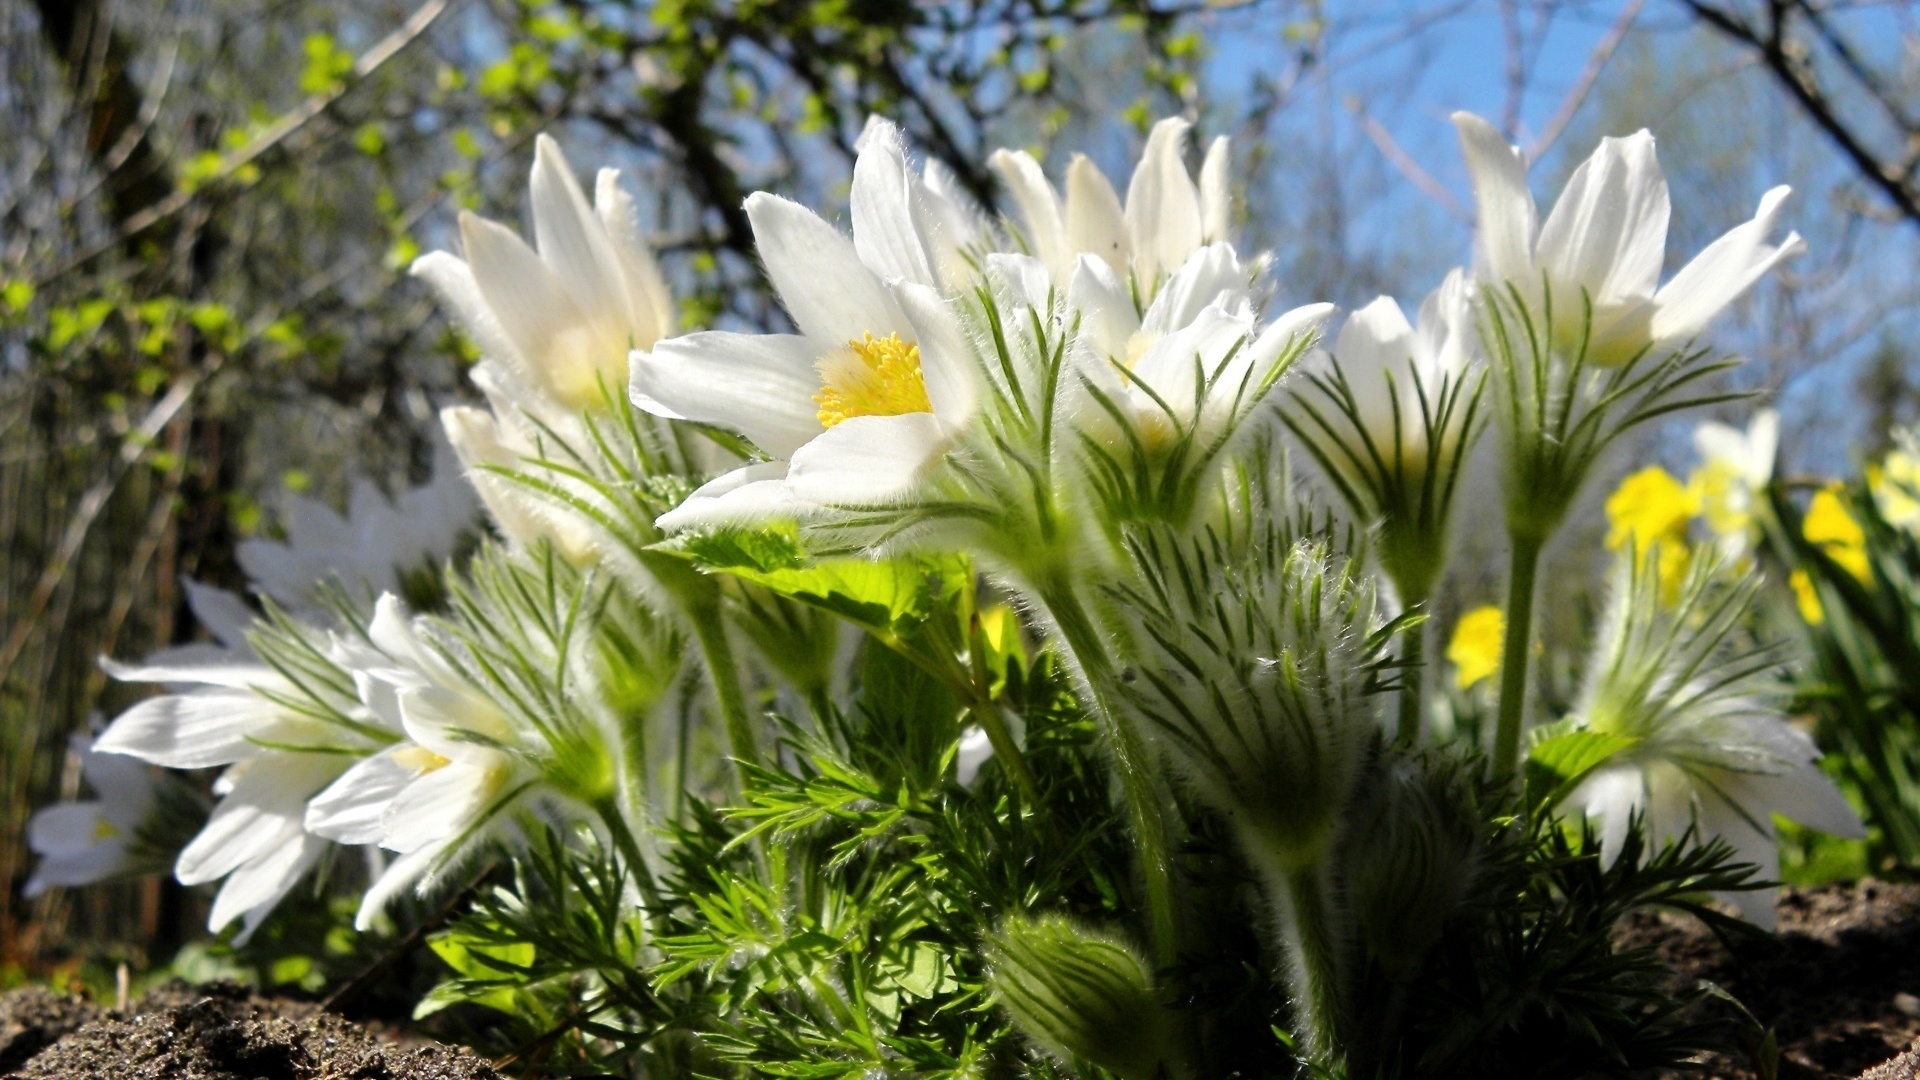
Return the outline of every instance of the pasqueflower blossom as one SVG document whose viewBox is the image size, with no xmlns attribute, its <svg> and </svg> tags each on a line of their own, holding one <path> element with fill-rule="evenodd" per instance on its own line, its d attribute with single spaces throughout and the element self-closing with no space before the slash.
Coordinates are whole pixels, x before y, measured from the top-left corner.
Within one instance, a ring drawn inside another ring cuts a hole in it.
<svg viewBox="0 0 1920 1080">
<path fill-rule="evenodd" d="M 27 823 L 26 840 L 39 860 L 23 891 L 31 899 L 54 887 L 71 887 L 161 872 L 171 863 L 177 849 L 168 850 L 169 817 L 196 802 L 176 778 L 155 773 L 143 762 L 129 756 L 97 752 L 82 737 L 74 742 L 83 777 L 95 797 L 50 805 L 35 812 Z"/>
<path fill-rule="evenodd" d="M 1867 484 L 1879 515 L 1891 525 L 1912 534 L 1920 535 L 1920 440 L 1912 429 L 1895 432 L 1896 446 L 1887 452 L 1880 462 L 1868 466 L 1866 473 Z"/>
<path fill-rule="evenodd" d="M 1694 443 L 1701 460 L 1688 479 L 1688 491 L 1698 506 L 1699 514 L 1720 541 L 1722 552 L 1735 562 L 1749 554 L 1755 534 L 1755 506 L 1771 479 L 1778 446 L 1779 418 L 1776 412 L 1764 409 L 1756 412 L 1745 431 L 1715 422 L 1702 423 L 1694 430 Z"/>
<path fill-rule="evenodd" d="M 557 144 L 544 134 L 538 138 L 530 183 L 536 247 L 531 247 L 509 228 L 467 212 L 459 219 L 465 259 L 437 251 L 416 260 L 411 271 L 431 284 L 486 358 L 506 367 L 520 385 L 571 411 L 598 407 L 625 382 L 629 349 L 646 349 L 675 330 L 675 313 L 660 270 L 639 231 L 635 205 L 612 168 L 599 171 L 593 204 L 589 204 Z"/>
<path fill-rule="evenodd" d="M 1358 432 L 1391 470 L 1419 477 L 1429 465 L 1429 428 L 1444 385 L 1458 385 L 1470 362 L 1471 319 L 1468 281 L 1458 269 L 1422 302 L 1417 324 L 1410 324 L 1396 301 L 1384 295 L 1349 315 L 1334 343 L 1331 355 L 1353 396 Z M 1442 437 L 1441 453 L 1450 453 L 1462 433 L 1455 427 L 1432 432 Z"/>
<path fill-rule="evenodd" d="M 1235 404 L 1251 401 L 1249 382 L 1267 384 L 1273 365 L 1301 344 L 1333 307 L 1325 303 L 1305 306 L 1284 313 L 1256 333 L 1245 268 L 1229 244 L 1216 242 L 1194 252 L 1163 286 L 1141 316 L 1123 280 L 1103 261 L 1088 255 L 1079 256 L 1068 292 L 1068 305 L 1081 319 L 1076 354 L 1093 390 L 1108 408 L 1088 410 L 1094 432 L 1119 418 L 1127 430 L 1111 437 L 1133 439 L 1150 453 L 1186 436 L 1205 446 L 1228 424 Z"/>
<path fill-rule="evenodd" d="M 1779 263 L 1803 248 L 1797 232 L 1776 244 L 1771 241 L 1789 187 L 1774 187 L 1761 198 L 1755 218 L 1723 235 L 1661 287 L 1670 209 L 1667 185 L 1656 159 L 1653 136 L 1645 130 L 1624 138 L 1607 138 L 1573 174 L 1544 224 L 1540 224 L 1521 153 L 1483 119 L 1463 112 L 1453 116 L 1467 159 L 1479 215 L 1476 275 L 1484 282 L 1503 283 L 1519 290 L 1538 320 L 1551 302 L 1553 341 L 1563 352 L 1579 352 L 1583 341 L 1587 362 L 1604 366 L 1621 364 L 1647 350 L 1679 347 L 1701 334 L 1716 315 Z"/>
<path fill-rule="evenodd" d="M 303 819 L 310 832 L 343 843 L 376 844 L 400 854 L 366 893 L 355 924 L 364 929 L 390 901 L 418 882 L 431 880 L 492 824 L 504 824 L 508 811 L 527 790 L 525 764 L 514 752 L 522 735 L 501 707 L 456 669 L 417 628 L 399 599 L 389 594 L 379 599 L 367 636 L 374 648 L 356 656 L 354 678 L 364 704 L 405 736 L 405 740 L 359 761 L 310 802 Z"/>
<path fill-rule="evenodd" d="M 891 503 L 906 495 L 974 412 L 978 399 L 969 346 L 936 288 L 940 277 L 926 228 L 924 182 L 909 168 L 898 131 L 887 125 L 870 128 L 856 160 L 851 197 L 853 228 L 851 239 L 799 204 L 762 192 L 749 197 L 746 207 L 766 272 L 799 333 L 766 335 L 710 331 L 667 340 L 633 355 L 631 391 L 634 405 L 655 415 L 721 425 L 741 432 L 772 460 L 742 467 L 713 481 L 659 521 L 664 529 L 787 511 L 793 500 L 853 504 Z"/>
<path fill-rule="evenodd" d="M 1636 557 L 1622 558 L 1610 606 L 1573 716 L 1577 726 L 1624 738 L 1628 744 L 1583 781 L 1568 800 L 1598 822 L 1603 858 L 1617 858 L 1634 814 L 1642 815 L 1646 835 L 1653 846 L 1675 840 L 1696 826 L 1702 839 L 1722 838 L 1767 881 L 1778 877 L 1774 814 L 1848 839 L 1864 837 L 1864 827 L 1836 788 L 1815 763 L 1820 754 L 1810 738 L 1781 715 L 1773 673 L 1779 658 L 1770 650 L 1740 649 L 1732 640 L 1759 583 L 1752 576 L 1729 588 L 1717 582 L 1721 568 L 1705 564 L 1694 569 L 1677 606 L 1656 602 L 1657 576 Z M 1752 891 L 1726 896 L 1751 921 L 1771 928 L 1774 918 L 1771 891 Z"/>
<path fill-rule="evenodd" d="M 355 478 L 344 517 L 322 502 L 302 496 L 289 497 L 283 511 L 286 541 L 258 539 L 240 542 L 234 554 L 255 589 L 289 610 L 305 613 L 315 610 L 318 590 L 328 582 L 345 589 L 353 600 L 368 602 L 383 592 L 402 590 L 407 575 L 433 567 L 453 554 L 462 536 L 473 526 L 477 509 L 472 488 L 463 476 L 451 449 L 436 443 L 432 475 L 424 486 L 407 489 L 391 500 L 366 478 Z"/>
<path fill-rule="evenodd" d="M 1131 281 L 1142 298 L 1149 297 L 1205 244 L 1226 240 L 1229 225 L 1228 140 L 1217 137 L 1209 147 L 1196 185 L 1181 158 L 1190 124 L 1181 118 L 1167 118 L 1154 125 L 1130 182 L 1124 206 L 1107 177 L 1087 158 L 1076 154 L 1068 166 L 1064 198 L 1047 180 L 1038 163 L 1026 151 L 997 150 L 989 159 L 989 166 L 998 174 L 1015 206 L 1018 223 L 1028 249 L 1059 283 L 1074 278 L 1082 254 L 1098 257 L 1121 281 Z"/>
<path fill-rule="evenodd" d="M 275 649 L 276 664 L 237 648 L 188 647 L 153 655 L 137 665 L 105 664 L 108 673 L 123 681 L 166 683 L 172 692 L 143 701 L 115 718 L 94 745 L 94 752 L 123 755 L 172 769 L 225 768 L 213 788 L 220 801 L 202 831 L 179 853 L 174 874 L 185 885 L 224 880 L 212 907 L 208 927 L 217 932 L 239 918 L 248 936 L 322 854 L 326 842 L 303 829 L 307 800 L 337 778 L 359 755 L 373 752 L 392 738 L 356 699 L 324 632 L 287 622 L 271 628 L 262 623 L 255 647 Z M 299 666 L 299 680 L 285 673 Z"/>
</svg>

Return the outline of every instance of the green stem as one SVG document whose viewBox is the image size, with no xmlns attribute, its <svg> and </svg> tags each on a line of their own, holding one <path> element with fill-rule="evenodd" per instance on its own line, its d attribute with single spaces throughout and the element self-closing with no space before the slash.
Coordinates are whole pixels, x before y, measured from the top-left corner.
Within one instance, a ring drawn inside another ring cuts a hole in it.
<svg viewBox="0 0 1920 1080">
<path fill-rule="evenodd" d="M 760 764 L 760 753 L 733 652 L 717 597 L 702 597 L 687 605 L 687 614 L 704 657 L 722 716 L 736 768 Z"/>
<path fill-rule="evenodd" d="M 1405 633 L 1404 667 L 1401 672 L 1397 739 L 1400 743 L 1409 747 L 1419 745 L 1424 708 L 1424 660 L 1427 626 L 1423 622 Z"/>
<path fill-rule="evenodd" d="M 1519 752 L 1528 682 L 1531 630 L 1538 567 L 1544 544 L 1542 538 L 1531 534 L 1510 533 L 1511 565 L 1505 620 L 1505 633 L 1501 666 L 1501 680 L 1492 763 L 1493 774 L 1498 777 L 1516 777 L 1519 765 Z"/>
<path fill-rule="evenodd" d="M 1088 612 L 1071 586 L 1055 582 L 1038 590 L 1066 647 L 1085 679 L 1092 708 L 1110 740 L 1141 857 L 1152 947 L 1157 968 L 1171 967 L 1178 959 L 1178 933 L 1170 854 L 1163 805 L 1151 772 L 1148 753 L 1137 731 L 1113 709 L 1107 696 L 1114 677 L 1113 662 Z"/>
<path fill-rule="evenodd" d="M 664 909 L 656 882 L 640 848 L 620 808 L 613 799 L 605 799 L 595 804 L 595 808 L 609 832 L 616 848 L 627 863 L 647 906 L 657 911 Z"/>
<path fill-rule="evenodd" d="M 1340 1029 L 1344 1004 L 1339 947 L 1342 936 L 1336 931 L 1334 906 L 1321 865 L 1315 862 L 1289 866 L 1267 865 L 1262 867 L 1276 915 L 1279 934 L 1285 946 L 1288 979 L 1294 1002 L 1296 1034 L 1303 1038 L 1307 1061 L 1325 1066 L 1337 1062 L 1341 1048 Z"/>
</svg>

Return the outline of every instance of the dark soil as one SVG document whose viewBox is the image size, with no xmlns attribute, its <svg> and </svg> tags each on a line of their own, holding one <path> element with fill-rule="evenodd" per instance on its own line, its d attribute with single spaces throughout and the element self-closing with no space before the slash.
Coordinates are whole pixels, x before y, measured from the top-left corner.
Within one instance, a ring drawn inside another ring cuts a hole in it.
<svg viewBox="0 0 1920 1080">
<path fill-rule="evenodd" d="M 0 1074 L 8 1074 L 68 1033 L 97 1018 L 101 1012 L 85 999 L 64 997 L 42 988 L 28 987 L 0 994 Z"/>
<path fill-rule="evenodd" d="M 1706 978 L 1731 993 L 1763 1024 L 1771 1026 L 1778 1044 L 1778 1080 L 1914 1080 L 1920 1054 L 1893 1061 L 1920 1038 L 1920 884 L 1894 884 L 1868 879 L 1855 884 L 1783 890 L 1779 903 L 1779 937 L 1740 938 L 1724 945 L 1696 919 L 1676 914 L 1638 913 L 1623 930 L 1626 943 L 1652 947 L 1691 981 Z M 1720 1056 L 1708 1061 L 1705 1076 L 1741 1080 L 1758 1077 L 1750 1060 Z M 1890 1071 L 1861 1074 L 1885 1063 Z"/>
<path fill-rule="evenodd" d="M 501 1080 L 487 1062 L 468 1051 L 433 1044 L 404 1046 L 380 1038 L 364 1026 L 321 1011 L 311 1004 L 264 998 L 231 983 L 194 986 L 175 981 L 156 989 L 125 1015 L 35 990 L 16 991 L 0 997 L 0 1072 L 28 1080 Z"/>
</svg>

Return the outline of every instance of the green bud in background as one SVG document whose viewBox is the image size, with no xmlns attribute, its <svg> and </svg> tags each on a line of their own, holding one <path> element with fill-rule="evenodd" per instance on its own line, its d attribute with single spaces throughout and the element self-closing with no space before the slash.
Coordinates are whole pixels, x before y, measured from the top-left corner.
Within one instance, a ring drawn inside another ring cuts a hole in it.
<svg viewBox="0 0 1920 1080">
<path fill-rule="evenodd" d="M 990 987 L 1019 1030 L 1064 1064 L 1079 1060 L 1094 1064 L 1126 1080 L 1149 1080 L 1163 1072 L 1169 1051 L 1168 1026 L 1144 961 L 1128 946 L 1054 915 L 1037 919 L 1014 916 L 986 941 Z"/>
<path fill-rule="evenodd" d="M 1354 806 L 1346 853 L 1347 891 L 1358 939 L 1389 977 L 1397 981 L 1411 976 L 1468 894 L 1480 864 L 1482 812 L 1474 783 L 1477 770 L 1453 752 L 1390 753 L 1381 763 L 1378 781 L 1364 786 Z"/>
</svg>

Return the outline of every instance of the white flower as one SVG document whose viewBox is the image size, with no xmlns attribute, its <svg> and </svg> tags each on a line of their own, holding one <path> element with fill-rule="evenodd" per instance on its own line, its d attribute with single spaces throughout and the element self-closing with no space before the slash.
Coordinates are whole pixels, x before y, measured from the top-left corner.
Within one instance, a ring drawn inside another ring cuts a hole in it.
<svg viewBox="0 0 1920 1080">
<path fill-rule="evenodd" d="M 353 599 L 369 602 L 380 593 L 402 589 L 404 575 L 438 564 L 453 555 L 461 536 L 473 526 L 476 509 L 473 490 L 462 475 L 453 453 L 436 439 L 433 469 L 429 482 L 390 499 L 369 480 L 357 477 L 352 485 L 345 517 L 317 500 L 299 496 L 289 498 L 283 512 L 286 542 L 258 539 L 239 543 L 235 555 L 255 589 L 289 610 L 309 615 L 318 607 L 318 590 L 328 582 L 342 586 Z"/>
<path fill-rule="evenodd" d="M 773 460 L 724 474 L 659 522 L 663 528 L 765 516 L 799 502 L 874 503 L 898 501 L 911 490 L 974 412 L 978 398 L 968 344 L 936 287 L 939 282 L 922 206 L 921 182 L 909 168 L 897 132 L 889 125 L 870 129 L 856 161 L 851 198 L 854 233 L 850 240 L 806 208 L 762 192 L 746 201 L 761 260 L 799 333 L 774 335 L 704 332 L 667 340 L 634 355 L 631 392 L 635 406 L 663 417 L 715 424 L 742 432 Z"/>
<path fill-rule="evenodd" d="M 1385 295 L 1349 315 L 1333 346 L 1332 357 L 1352 394 L 1360 434 L 1395 471 L 1424 470 L 1429 457 L 1428 426 L 1431 411 L 1437 409 L 1442 386 L 1457 386 L 1469 366 L 1471 326 L 1469 287 L 1464 274 L 1456 269 L 1421 303 L 1417 327 L 1408 322 L 1398 303 Z M 1451 426 L 1441 434 L 1457 441 L 1460 430 Z"/>
<path fill-rule="evenodd" d="M 442 410 L 440 416 L 445 433 L 458 458 L 467 468 L 466 478 L 482 501 L 503 537 L 523 547 L 549 540 L 568 562 L 583 566 L 596 560 L 603 548 L 587 521 L 563 511 L 501 473 L 521 469 L 526 461 L 542 457 L 531 425 L 505 394 L 495 394 L 495 410 L 456 405 Z M 474 378 L 488 388 L 495 373 L 482 365 L 473 372 Z"/>
<path fill-rule="evenodd" d="M 1693 440 L 1701 461 L 1688 479 L 1689 492 L 1698 502 L 1703 518 L 1721 541 L 1722 550 L 1731 561 L 1743 558 L 1751 549 L 1755 532 L 1754 513 L 1756 500 L 1771 481 L 1778 448 L 1779 416 L 1772 409 L 1757 410 L 1745 431 L 1715 422 L 1704 422 L 1694 429 Z"/>
<path fill-rule="evenodd" d="M 77 886 L 156 872 L 165 868 L 166 859 L 147 849 L 144 840 L 160 807 L 161 780 L 143 762 L 128 756 L 92 751 L 84 738 L 76 738 L 74 748 L 80 759 L 82 775 L 96 798 L 60 803 L 37 810 L 28 821 L 26 832 L 27 845 L 40 859 L 23 892 L 30 899 L 51 888 Z"/>
<path fill-rule="evenodd" d="M 1677 840 L 1693 825 L 1704 840 L 1720 837 L 1733 846 L 1737 860 L 1757 866 L 1759 881 L 1777 878 L 1778 864 L 1773 814 L 1852 840 L 1865 837 L 1863 825 L 1837 789 L 1815 764 L 1820 753 L 1807 735 L 1789 723 L 1775 704 L 1777 656 L 1772 650 L 1739 650 L 1731 644 L 1759 582 L 1750 575 L 1733 589 L 1720 589 L 1721 569 L 1705 558 L 1692 569 L 1679 604 L 1662 605 L 1656 552 L 1624 558 L 1617 571 L 1614 592 L 1574 715 L 1575 725 L 1626 740 L 1625 747 L 1584 779 L 1568 800 L 1598 822 L 1602 856 L 1610 862 L 1619 856 L 1633 814 L 1644 814 L 1644 834 L 1650 847 Z M 1772 894 L 1764 889 L 1725 896 L 1756 924 L 1773 925 Z"/>
<path fill-rule="evenodd" d="M 489 826 L 505 824 L 508 811 L 524 790 L 525 767 L 515 752 L 521 734 L 508 716 L 423 638 L 397 598 L 389 594 L 379 599 L 367 636 L 378 652 L 364 651 L 354 657 L 354 681 L 367 708 L 404 733 L 407 740 L 362 759 L 310 802 L 303 821 L 310 832 L 347 844 L 376 844 L 400 854 L 366 893 L 355 924 L 364 930 L 394 897 L 420 881 L 434 879 L 454 859 L 487 835 Z"/>
<path fill-rule="evenodd" d="M 1576 351 L 1585 330 L 1585 302 L 1592 303 L 1588 360 L 1603 365 L 1625 363 L 1648 346 L 1671 349 L 1699 336 L 1715 316 L 1775 265 L 1804 248 L 1797 232 L 1775 245 L 1769 241 L 1790 188 L 1777 186 L 1762 197 L 1755 218 L 1723 235 L 1661 287 L 1670 209 L 1667 185 L 1655 157 L 1653 136 L 1644 130 L 1625 138 L 1606 138 L 1575 172 L 1544 224 L 1540 225 L 1522 157 L 1488 122 L 1465 112 L 1453 116 L 1463 146 L 1479 211 L 1476 273 L 1484 282 L 1512 284 L 1539 313 L 1542 283 L 1550 292 L 1556 346 Z"/>
<path fill-rule="evenodd" d="M 429 281 L 485 355 L 505 365 L 518 377 L 518 383 L 569 409 L 594 408 L 625 382 L 629 349 L 645 349 L 674 332 L 675 314 L 661 272 L 640 234 L 633 200 L 620 186 L 617 170 L 602 169 L 591 207 L 555 142 L 544 134 L 537 139 L 531 186 L 536 251 L 508 228 L 468 213 L 459 218 L 466 261 L 441 251 L 417 259 L 411 272 Z"/>
<path fill-rule="evenodd" d="M 376 721 L 352 697 L 319 632 L 295 627 L 280 635 L 255 638 L 263 648 L 276 642 L 306 668 L 299 682 L 247 651 L 190 646 L 156 654 L 137 665 L 103 664 L 119 680 L 164 683 L 175 691 L 139 703 L 116 718 L 93 746 L 96 753 L 124 755 L 171 769 L 226 768 L 213 788 L 220 801 L 202 831 L 179 853 L 174 874 L 185 885 L 224 880 L 212 908 L 208 927 L 217 932 L 236 919 L 243 919 L 242 939 L 253 932 L 277 903 L 319 859 L 326 842 L 303 829 L 306 800 L 332 782 L 359 755 L 379 747 L 385 738 Z"/>
<path fill-rule="evenodd" d="M 1323 303 L 1286 311 L 1256 335 L 1248 287 L 1249 273 L 1229 244 L 1215 242 L 1194 252 L 1161 287 L 1142 317 L 1124 283 L 1106 262 L 1088 255 L 1079 256 L 1068 291 L 1068 303 L 1081 319 L 1075 355 L 1102 407 L 1089 411 L 1096 432 L 1123 422 L 1130 435 L 1108 430 L 1109 438 L 1133 438 L 1150 453 L 1188 435 L 1204 447 L 1233 424 L 1237 407 L 1252 404 L 1275 363 L 1333 309 Z"/>
<path fill-rule="evenodd" d="M 1196 186 L 1181 157 L 1189 122 L 1171 117 L 1154 125 L 1129 185 L 1124 207 L 1107 177 L 1086 157 L 1075 154 L 1068 167 L 1064 199 L 1047 180 L 1038 163 L 1024 151 L 997 150 L 988 164 L 1000 177 L 1012 199 L 1028 248 L 1059 282 L 1073 278 L 1081 255 L 1097 255 L 1123 282 L 1130 276 L 1142 297 L 1149 297 L 1204 244 L 1226 240 L 1229 212 L 1227 139 L 1216 138 L 1209 148 Z"/>
</svg>

